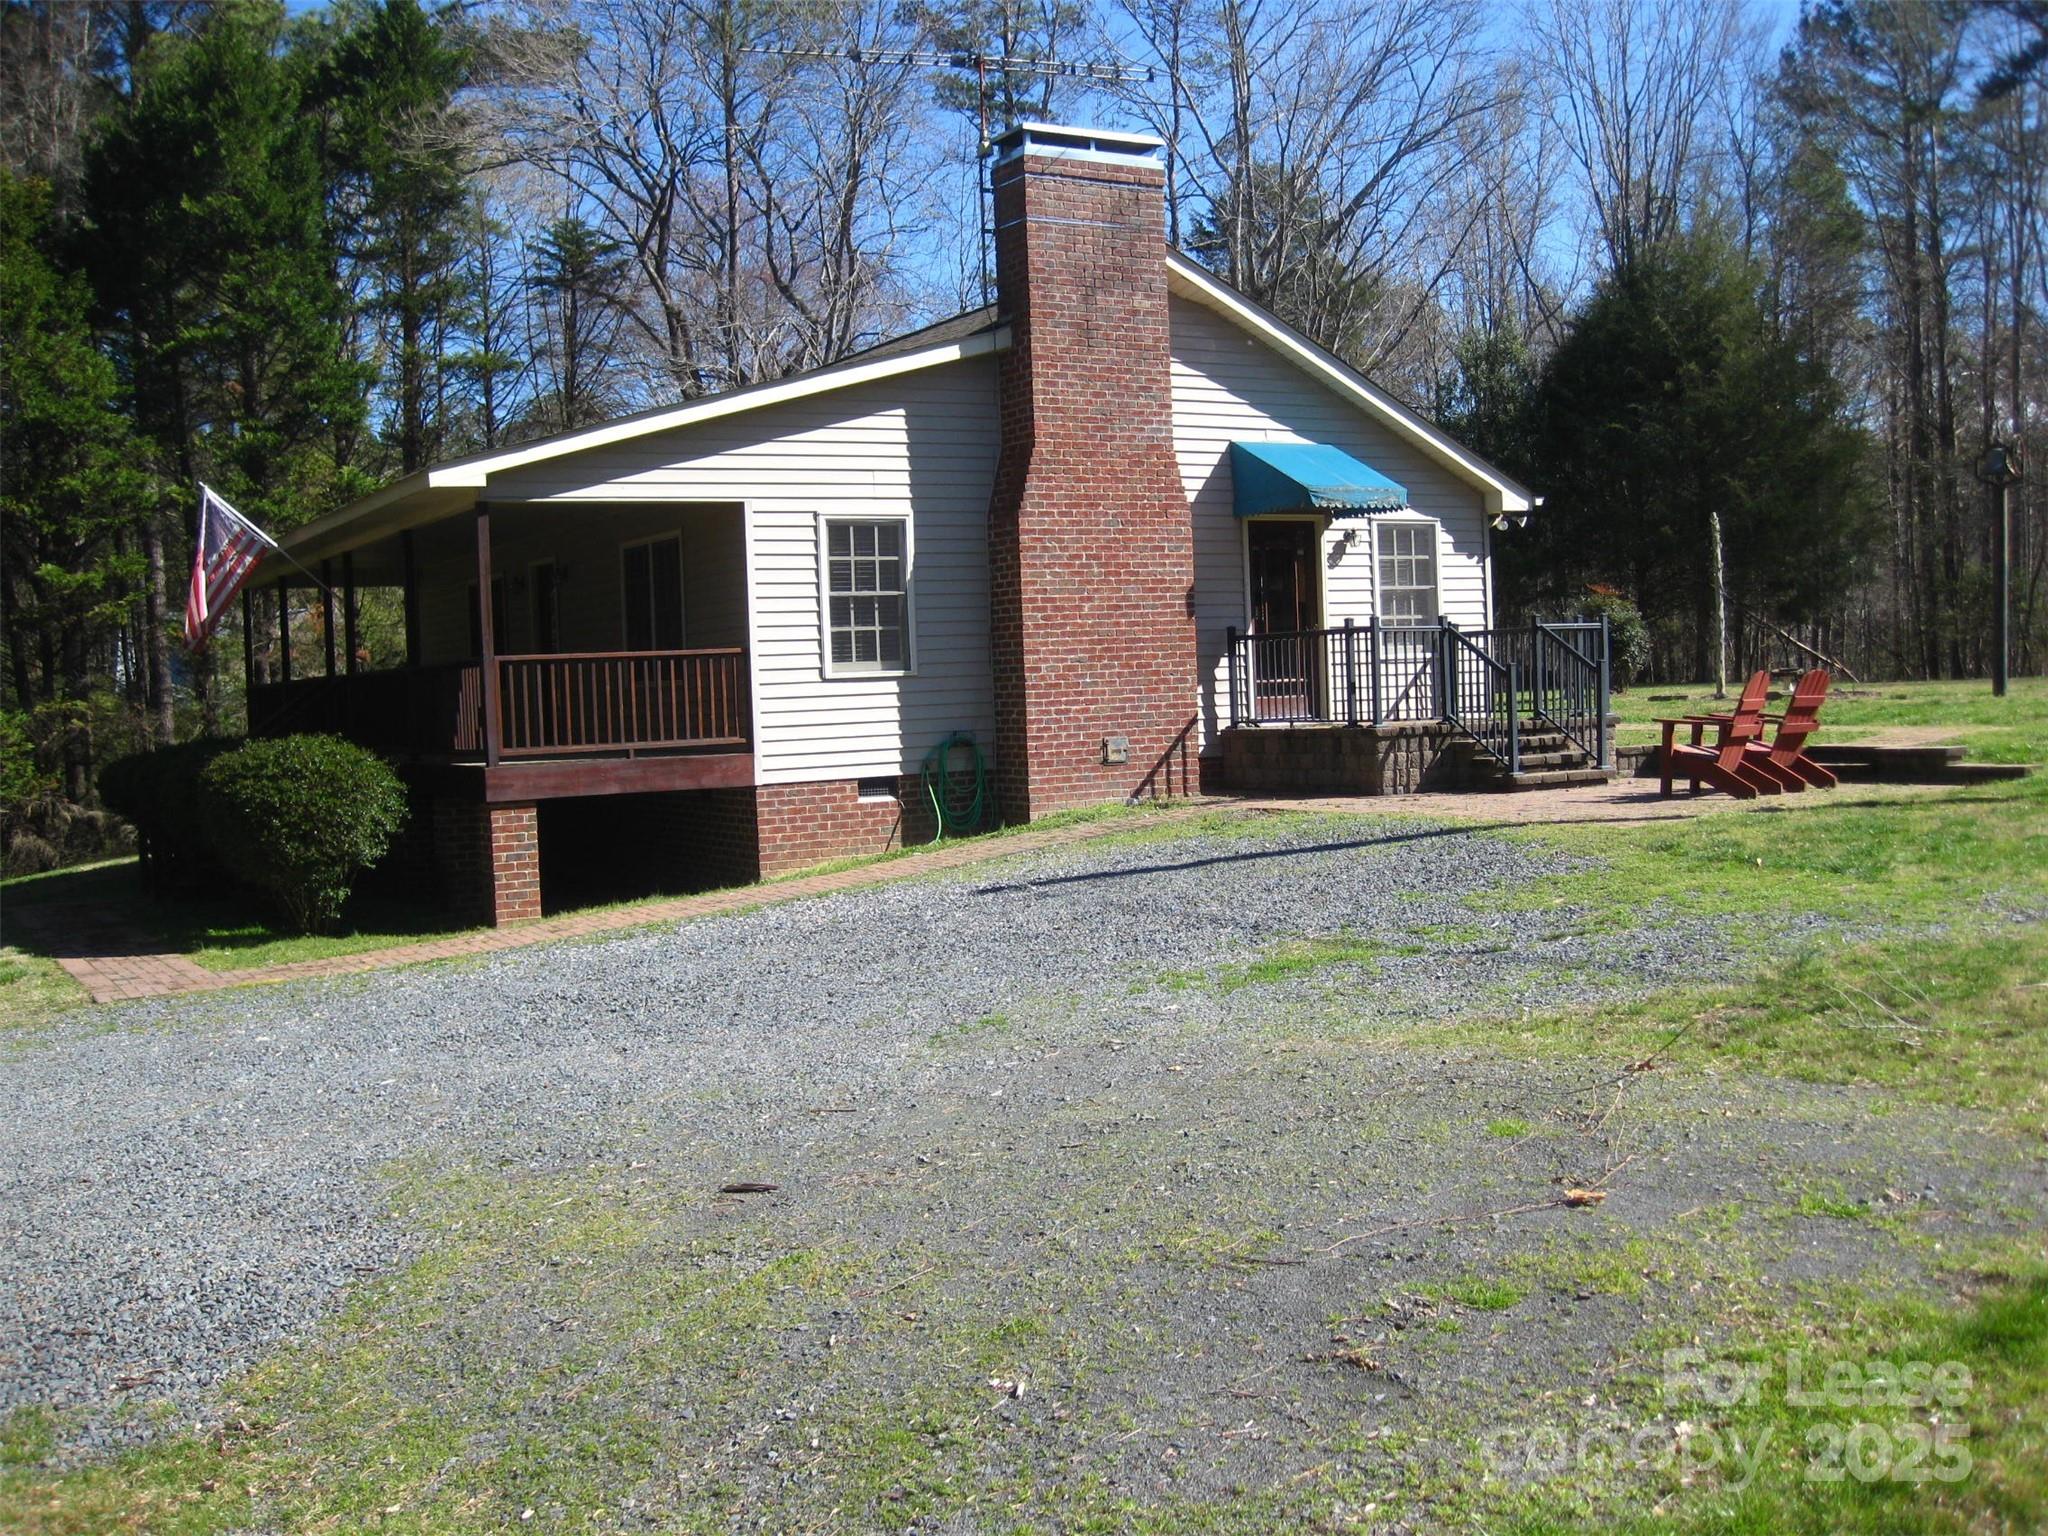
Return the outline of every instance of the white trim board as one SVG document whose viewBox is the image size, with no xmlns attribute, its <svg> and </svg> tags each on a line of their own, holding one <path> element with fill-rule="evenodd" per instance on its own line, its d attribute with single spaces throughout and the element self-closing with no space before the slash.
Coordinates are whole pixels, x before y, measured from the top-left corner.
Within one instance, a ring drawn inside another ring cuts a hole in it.
<svg viewBox="0 0 2048 1536">
<path fill-rule="evenodd" d="M 867 361 L 858 359 L 791 378 L 741 388 L 499 450 L 470 456 L 416 472 L 360 500 L 284 535 L 280 543 L 295 559 L 310 560 L 458 513 L 482 498 L 491 476 L 586 450 L 993 353 L 1010 345 L 1007 325 L 962 339 Z"/>
</svg>

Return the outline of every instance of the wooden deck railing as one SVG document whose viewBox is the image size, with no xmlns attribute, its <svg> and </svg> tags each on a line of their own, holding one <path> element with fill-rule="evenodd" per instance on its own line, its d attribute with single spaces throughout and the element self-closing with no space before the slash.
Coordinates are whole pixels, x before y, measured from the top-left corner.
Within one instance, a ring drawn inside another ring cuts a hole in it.
<svg viewBox="0 0 2048 1536">
<path fill-rule="evenodd" d="M 745 746 L 747 739 L 747 666 L 743 647 L 692 650 L 521 655 L 498 657 L 500 757 L 525 759 Z M 481 663 L 470 662 L 258 685 L 249 693 L 250 734 L 337 733 L 388 755 L 430 760 L 462 760 L 486 757 Z"/>
<path fill-rule="evenodd" d="M 745 687 L 744 654 L 738 647 L 643 653 L 577 653 L 505 656 L 499 659 L 502 754 L 508 757 L 670 749 L 744 743 Z"/>
</svg>

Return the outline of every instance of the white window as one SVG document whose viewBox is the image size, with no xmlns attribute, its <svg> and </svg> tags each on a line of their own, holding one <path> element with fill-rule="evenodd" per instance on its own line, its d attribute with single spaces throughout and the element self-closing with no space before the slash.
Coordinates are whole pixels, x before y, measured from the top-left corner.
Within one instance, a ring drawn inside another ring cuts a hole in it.
<svg viewBox="0 0 2048 1536">
<path fill-rule="evenodd" d="M 1437 581 L 1437 529 L 1433 523 L 1380 523 L 1377 532 L 1378 574 L 1378 614 L 1383 623 L 1401 625 L 1433 623 L 1441 612 Z"/>
<path fill-rule="evenodd" d="M 907 526 L 903 519 L 863 520 L 825 518 L 823 572 L 828 670 L 834 674 L 891 673 L 910 670 Z"/>
</svg>

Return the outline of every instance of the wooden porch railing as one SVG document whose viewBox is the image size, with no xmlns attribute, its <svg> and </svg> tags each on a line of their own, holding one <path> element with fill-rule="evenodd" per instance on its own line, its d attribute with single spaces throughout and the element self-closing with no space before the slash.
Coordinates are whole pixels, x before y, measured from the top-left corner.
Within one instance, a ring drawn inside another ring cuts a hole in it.
<svg viewBox="0 0 2048 1536">
<path fill-rule="evenodd" d="M 747 741 L 747 661 L 742 647 L 672 651 L 513 655 L 496 658 L 500 696 L 500 757 L 524 758 L 622 754 L 743 746 Z M 257 685 L 249 693 L 251 735 L 321 732 L 337 734 L 388 755 L 429 760 L 486 758 L 481 663 L 469 662 Z"/>
<path fill-rule="evenodd" d="M 744 744 L 745 672 L 740 648 L 639 653 L 571 653 L 499 657 L 502 754 L 508 757 L 670 749 Z"/>
</svg>

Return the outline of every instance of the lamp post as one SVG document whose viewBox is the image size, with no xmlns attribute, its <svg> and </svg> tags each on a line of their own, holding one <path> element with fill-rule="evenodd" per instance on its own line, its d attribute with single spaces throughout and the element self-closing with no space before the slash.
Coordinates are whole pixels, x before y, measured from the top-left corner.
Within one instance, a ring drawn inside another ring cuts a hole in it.
<svg viewBox="0 0 2048 1536">
<path fill-rule="evenodd" d="M 1993 441 L 1985 448 L 1976 465 L 1976 476 L 1986 486 L 1993 531 L 1995 630 L 1993 677 L 1994 696 L 2005 697 L 2008 688 L 2010 655 L 2010 559 L 2009 488 L 2022 478 L 2016 452 L 2011 446 Z"/>
</svg>

